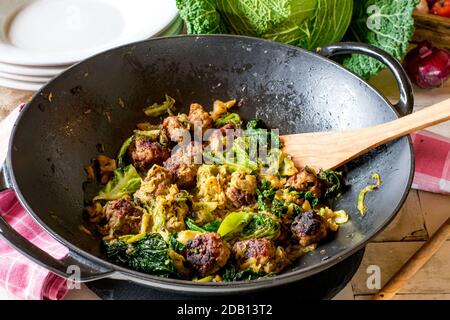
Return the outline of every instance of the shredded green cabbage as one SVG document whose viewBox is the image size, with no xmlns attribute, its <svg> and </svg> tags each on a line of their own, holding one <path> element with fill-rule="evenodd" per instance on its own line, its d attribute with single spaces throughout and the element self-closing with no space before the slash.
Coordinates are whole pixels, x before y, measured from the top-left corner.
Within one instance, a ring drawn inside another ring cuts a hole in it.
<svg viewBox="0 0 450 320">
<path fill-rule="evenodd" d="M 358 201 L 357 207 L 362 216 L 366 213 L 367 209 L 364 203 L 365 197 L 367 193 L 376 189 L 380 186 L 382 182 L 379 174 L 378 173 L 374 173 L 371 178 L 375 180 L 375 184 L 367 186 L 359 192 Z"/>
<path fill-rule="evenodd" d="M 112 178 L 93 200 L 115 200 L 127 195 L 130 195 L 134 193 L 139 189 L 141 182 L 141 178 L 134 167 L 135 166 L 129 165 L 127 167 L 121 168 L 116 169 Z"/>
<path fill-rule="evenodd" d="M 166 100 L 161 104 L 155 103 L 152 105 L 144 109 L 144 112 L 147 116 L 152 117 L 157 117 L 166 113 L 170 114 L 174 111 L 175 99 L 166 94 Z"/>
</svg>

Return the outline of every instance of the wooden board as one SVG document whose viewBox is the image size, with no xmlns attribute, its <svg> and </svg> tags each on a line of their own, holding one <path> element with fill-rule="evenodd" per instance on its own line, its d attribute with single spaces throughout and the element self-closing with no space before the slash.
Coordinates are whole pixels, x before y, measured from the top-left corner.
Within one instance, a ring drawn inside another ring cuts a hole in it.
<svg viewBox="0 0 450 320">
<path fill-rule="evenodd" d="M 373 294 L 378 290 L 368 288 L 366 283 L 368 278 L 367 268 L 372 265 L 380 266 L 381 275 L 381 286 L 383 286 L 401 267 L 421 246 L 424 242 L 393 242 L 371 243 L 367 246 L 364 258 L 361 266 L 352 280 L 352 285 L 355 296 Z M 450 294 L 450 241 L 447 241 L 441 249 L 437 253 L 411 280 L 404 288 L 400 290 L 399 294 Z"/>
<path fill-rule="evenodd" d="M 450 300 L 450 294 L 398 294 L 391 300 Z M 372 299 L 372 295 L 358 295 L 353 298 L 356 300 L 370 300 Z"/>
<path fill-rule="evenodd" d="M 419 193 L 420 205 L 422 210 L 427 231 L 431 236 L 450 216 L 450 196 L 446 195 L 433 194 L 431 193 L 421 191 Z"/>
</svg>

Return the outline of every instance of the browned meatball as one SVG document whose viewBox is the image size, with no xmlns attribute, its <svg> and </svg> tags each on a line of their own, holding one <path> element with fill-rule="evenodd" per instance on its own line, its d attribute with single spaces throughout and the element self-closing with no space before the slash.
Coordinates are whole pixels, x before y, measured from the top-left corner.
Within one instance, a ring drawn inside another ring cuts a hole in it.
<svg viewBox="0 0 450 320">
<path fill-rule="evenodd" d="M 291 231 L 294 237 L 294 238 L 298 240 L 301 246 L 306 246 L 318 243 L 327 236 L 327 225 L 325 220 L 321 216 L 317 214 L 313 211 L 308 211 L 301 214 L 296 217 L 291 225 Z"/>
<path fill-rule="evenodd" d="M 260 239 L 252 239 L 243 241 L 239 241 L 235 243 L 232 250 L 240 270 L 251 269 L 255 272 L 261 272 L 268 273 L 281 271 L 289 262 L 282 247 L 276 247 L 273 241 L 262 238 Z"/>
<path fill-rule="evenodd" d="M 235 208 L 240 208 L 240 207 L 252 204 L 255 200 L 255 196 L 257 184 L 256 177 L 242 172 L 237 171 L 232 173 L 230 182 L 227 188 L 225 193 L 227 197 L 231 202 Z"/>
<path fill-rule="evenodd" d="M 173 175 L 175 182 L 179 187 L 184 188 L 190 188 L 195 186 L 196 181 L 196 177 L 199 165 L 195 163 L 198 162 L 202 159 L 197 159 L 197 156 L 201 155 L 201 146 L 193 143 L 185 147 L 181 147 L 177 149 L 173 155 L 165 162 L 164 167 L 170 171 Z"/>
<path fill-rule="evenodd" d="M 287 180 L 286 185 L 294 188 L 298 191 L 310 191 L 316 198 L 320 198 L 322 193 L 323 185 L 322 183 L 314 173 L 310 173 L 303 169 L 301 171 Z"/>
<path fill-rule="evenodd" d="M 249 205 L 250 203 L 254 202 L 254 196 L 244 192 L 234 187 L 233 187 L 226 189 L 226 195 L 227 197 L 235 208 L 239 208 L 243 206 Z"/>
<path fill-rule="evenodd" d="M 213 124 L 213 120 L 209 114 L 209 113 L 205 111 L 201 105 L 196 103 L 192 103 L 190 107 L 190 111 L 188 116 L 189 122 L 190 122 L 192 127 L 194 127 L 194 123 L 201 123 L 202 129 L 202 131 L 206 131 L 207 129 L 211 128 Z"/>
<path fill-rule="evenodd" d="M 105 206 L 104 213 L 105 219 L 107 220 L 107 224 L 104 227 L 104 235 L 120 235 L 135 234 L 139 233 L 140 229 L 140 225 L 141 219 L 143 213 L 142 209 L 133 205 L 132 201 L 128 198 L 121 198 L 117 200 L 111 201 Z"/>
<path fill-rule="evenodd" d="M 153 142 L 148 138 L 142 137 L 138 137 L 134 143 L 129 147 L 129 153 L 133 164 L 138 170 L 142 172 L 146 172 L 155 164 L 161 165 L 162 163 L 170 157 L 170 153 L 169 149 L 159 144 L 160 143 Z"/>
<path fill-rule="evenodd" d="M 216 233 L 205 233 L 187 241 L 186 248 L 186 260 L 201 278 L 213 274 L 226 264 L 230 254 L 230 250 L 227 243 Z"/>
<path fill-rule="evenodd" d="M 174 142 L 182 142 L 184 136 L 189 135 L 189 131 L 187 125 L 181 121 L 182 115 L 178 115 L 180 116 L 170 116 L 164 119 L 162 126 L 162 128 L 166 135 L 168 139 Z M 186 115 L 183 116 L 186 117 Z M 186 120 L 187 122 L 187 117 Z"/>
</svg>

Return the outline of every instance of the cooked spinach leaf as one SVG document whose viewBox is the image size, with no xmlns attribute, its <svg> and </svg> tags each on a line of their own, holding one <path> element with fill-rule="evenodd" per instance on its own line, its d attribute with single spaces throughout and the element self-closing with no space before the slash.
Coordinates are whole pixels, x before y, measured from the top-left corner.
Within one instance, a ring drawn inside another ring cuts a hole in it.
<svg viewBox="0 0 450 320">
<path fill-rule="evenodd" d="M 177 240 L 178 236 L 178 233 L 176 232 L 169 234 L 169 238 L 168 242 L 170 249 L 174 250 L 175 252 L 179 253 L 185 250 L 186 248 L 186 246 Z"/>
<path fill-rule="evenodd" d="M 257 273 L 250 269 L 240 271 L 236 266 L 235 260 L 230 258 L 228 262 L 222 270 L 222 279 L 224 282 L 239 281 L 246 281 L 255 280 L 263 278 L 268 278 L 276 275 L 275 273 L 271 273 L 267 274 L 263 273 Z"/>
<path fill-rule="evenodd" d="M 108 258 L 115 262 L 127 265 L 133 269 L 138 271 L 165 277 L 176 276 L 177 272 L 172 259 L 167 252 L 171 249 L 159 233 L 148 233 L 145 237 L 135 242 L 128 244 L 121 240 L 114 240 L 110 242 L 104 242 L 105 250 Z"/>
<path fill-rule="evenodd" d="M 326 171 L 320 170 L 317 176 L 326 186 L 326 190 L 323 197 L 327 199 L 339 196 L 344 190 L 346 186 L 343 177 L 342 172 L 339 172 L 331 170 L 324 170 Z"/>
</svg>

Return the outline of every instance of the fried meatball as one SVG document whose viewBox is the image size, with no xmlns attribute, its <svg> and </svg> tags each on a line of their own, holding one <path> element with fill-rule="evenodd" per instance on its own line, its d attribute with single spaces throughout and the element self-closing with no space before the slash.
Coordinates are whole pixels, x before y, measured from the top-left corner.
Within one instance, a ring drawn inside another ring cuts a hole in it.
<svg viewBox="0 0 450 320">
<path fill-rule="evenodd" d="M 140 187 L 133 196 L 138 202 L 143 203 L 150 203 L 155 197 L 159 195 L 163 195 L 167 194 L 172 184 L 173 178 L 171 172 L 162 167 L 158 165 L 154 165 L 148 172 L 147 176 L 142 182 Z"/>
<path fill-rule="evenodd" d="M 199 162 L 197 158 L 201 153 L 201 146 L 194 143 L 192 143 L 187 146 L 178 148 L 172 156 L 165 162 L 164 167 L 172 173 L 174 178 L 175 182 L 179 187 L 187 189 L 195 186 L 196 182 L 196 177 L 199 165 L 195 162 Z"/>
<path fill-rule="evenodd" d="M 180 116 L 170 116 L 164 119 L 162 126 L 162 129 L 169 140 L 175 142 L 181 142 L 184 140 L 183 137 L 190 134 L 189 133 L 188 126 L 183 122 L 185 121 L 181 121 L 182 117 L 182 115 L 178 115 Z"/>
<path fill-rule="evenodd" d="M 294 237 L 294 238 L 298 240 L 301 246 L 306 246 L 317 243 L 324 239 L 327 235 L 328 230 L 326 221 L 319 215 L 312 211 L 307 211 L 297 216 L 294 220 L 291 225 L 291 231 Z"/>
<path fill-rule="evenodd" d="M 307 172 L 304 168 L 299 173 L 289 178 L 286 183 L 286 186 L 295 188 L 298 191 L 310 191 L 316 198 L 320 198 L 322 194 L 323 184 L 314 173 Z"/>
<path fill-rule="evenodd" d="M 230 250 L 227 243 L 216 233 L 205 233 L 187 241 L 186 248 L 186 260 L 189 264 L 201 278 L 212 274 L 216 272 L 226 264 L 230 254 Z"/>
<path fill-rule="evenodd" d="M 257 185 L 256 177 L 242 172 L 237 171 L 232 173 L 230 182 L 225 192 L 227 197 L 231 202 L 235 208 L 240 208 L 240 207 L 252 204 L 255 200 L 255 196 Z"/>
<path fill-rule="evenodd" d="M 201 123 L 202 129 L 203 132 L 212 127 L 213 123 L 213 119 L 211 117 L 208 112 L 206 112 L 200 104 L 194 103 L 190 105 L 190 111 L 188 116 L 189 122 L 190 122 L 192 127 L 194 127 L 194 123 Z"/>
<path fill-rule="evenodd" d="M 120 235 L 135 234 L 139 233 L 140 229 L 140 225 L 141 219 L 143 213 L 142 209 L 133 205 L 131 199 L 127 198 L 120 198 L 120 199 L 108 202 L 104 209 L 104 216 L 107 222 L 103 228 L 104 230 L 103 235 Z"/>
<path fill-rule="evenodd" d="M 152 142 L 149 138 L 143 137 L 139 137 L 129 148 L 129 152 L 132 163 L 139 171 L 143 171 L 147 172 L 154 164 L 160 165 L 170 157 L 170 153 L 169 149 L 159 144 L 160 143 Z"/>
<path fill-rule="evenodd" d="M 289 262 L 282 247 L 276 247 L 273 241 L 263 238 L 259 239 L 253 239 L 235 242 L 232 250 L 240 270 L 252 269 L 255 272 L 261 272 L 268 273 L 281 271 Z"/>
</svg>

